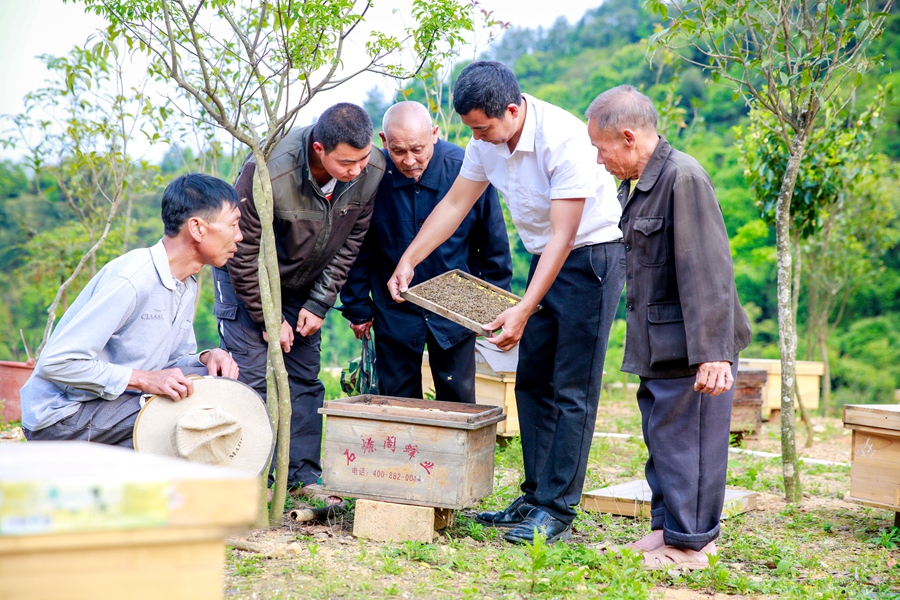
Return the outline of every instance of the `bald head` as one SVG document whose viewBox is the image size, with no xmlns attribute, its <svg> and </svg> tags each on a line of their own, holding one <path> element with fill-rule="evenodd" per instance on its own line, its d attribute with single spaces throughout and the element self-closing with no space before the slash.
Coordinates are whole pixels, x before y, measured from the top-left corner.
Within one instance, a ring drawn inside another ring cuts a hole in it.
<svg viewBox="0 0 900 600">
<path fill-rule="evenodd" d="M 411 101 L 403 101 L 395 104 L 388 108 L 383 117 L 383 130 L 386 136 L 390 139 L 390 134 L 398 128 L 406 130 L 426 130 L 430 132 L 432 128 L 432 121 L 431 116 L 426 107 L 422 103 Z"/>
<path fill-rule="evenodd" d="M 438 140 L 438 127 L 433 125 L 430 114 L 425 106 L 417 102 L 405 101 L 392 105 L 383 115 L 383 130 L 379 135 L 392 160 L 400 172 L 406 177 L 420 180 L 433 155 L 434 147 Z"/>
</svg>

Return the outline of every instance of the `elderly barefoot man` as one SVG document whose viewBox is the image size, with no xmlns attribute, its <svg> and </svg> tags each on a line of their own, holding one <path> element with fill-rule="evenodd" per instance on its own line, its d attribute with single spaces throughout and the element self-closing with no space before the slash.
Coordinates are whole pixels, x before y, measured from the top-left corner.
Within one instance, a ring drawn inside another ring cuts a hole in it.
<svg viewBox="0 0 900 600">
<path fill-rule="evenodd" d="M 154 246 L 131 251 L 107 264 L 87 285 L 61 319 L 37 363 L 35 371 L 21 391 L 24 436 L 29 440 L 82 440 L 133 448 L 132 436 L 142 394 L 167 394 L 177 401 L 191 395 L 194 386 L 184 373 L 220 375 L 232 378 L 238 377 L 238 367 L 227 352 L 217 348 L 197 354 L 193 327 L 197 283 L 194 277 L 204 265 L 223 266 L 234 254 L 241 237 L 237 194 L 230 184 L 205 174 L 186 174 L 171 182 L 162 196 L 163 239 Z"/>
<path fill-rule="evenodd" d="M 431 212 L 452 185 L 463 163 L 464 149 L 438 138 L 438 129 L 425 106 L 417 102 L 406 101 L 392 105 L 384 115 L 381 137 L 387 162 L 386 172 L 376 195 L 373 216 L 366 238 L 341 294 L 344 305 L 343 314 L 359 339 L 367 335 L 374 322 L 376 354 L 387 358 L 376 362 L 380 394 L 422 399 L 422 357 L 427 344 L 436 398 L 445 401 L 475 403 L 475 333 L 442 317 L 409 303 L 396 303 L 389 295 L 387 284 L 399 260 Z M 512 268 L 507 232 L 496 190 L 489 185 L 451 237 L 417 267 L 415 284 L 454 269 L 461 269 L 508 290 Z"/>
<path fill-rule="evenodd" d="M 612 177 L 595 163 L 584 123 L 562 109 L 522 93 L 512 72 L 500 62 L 478 61 L 466 66 L 455 83 L 454 108 L 473 133 L 459 175 L 401 259 L 389 284 L 393 298 L 398 301 L 413 277 L 413 268 L 453 233 L 490 182 L 501 191 L 526 249 L 533 255 L 526 292 L 521 302 L 483 327 L 496 333 L 488 339 L 505 351 L 521 340 L 516 380 L 516 399 L 520 422 L 525 475 L 521 496 L 504 510 L 477 514 L 476 521 L 488 526 L 510 528 L 503 538 L 514 543 L 533 542 L 535 529 L 546 535 L 548 543 L 569 538 L 582 490 L 595 421 L 608 336 L 624 281 L 624 251 L 617 223 L 620 215 Z M 543 309 L 531 315 L 540 302 Z"/>
<path fill-rule="evenodd" d="M 696 160 L 672 148 L 656 131 L 657 114 L 650 100 L 632 87 L 622 85 L 598 95 L 587 111 L 589 136 L 597 151 L 597 161 L 622 182 L 618 193 L 623 209 L 621 221 L 626 247 L 626 288 L 627 332 L 622 370 L 641 376 L 638 397 L 644 437 L 649 453 L 645 474 L 651 489 L 651 534 L 631 545 L 644 551 L 644 563 L 654 569 L 682 563 L 702 567 L 714 553 L 725 489 L 731 409 L 738 354 L 750 341 L 750 325 L 736 294 L 730 250 L 722 215 L 709 176 Z"/>
</svg>

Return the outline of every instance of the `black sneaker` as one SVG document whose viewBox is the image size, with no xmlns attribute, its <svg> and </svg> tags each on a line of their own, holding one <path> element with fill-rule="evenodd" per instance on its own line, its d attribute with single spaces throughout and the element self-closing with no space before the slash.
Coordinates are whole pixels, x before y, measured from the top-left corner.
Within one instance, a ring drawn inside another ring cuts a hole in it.
<svg viewBox="0 0 900 600">
<path fill-rule="evenodd" d="M 546 538 L 547 543 L 572 539 L 572 527 L 551 515 L 539 507 L 534 507 L 522 522 L 507 532 L 503 537 L 507 541 L 520 544 L 533 543 L 536 530 L 542 533 Z"/>
<path fill-rule="evenodd" d="M 478 513 L 475 518 L 475 521 L 483 525 L 491 527 L 512 527 L 523 522 L 528 513 L 535 507 L 524 501 L 524 496 L 520 496 L 515 500 L 505 509 L 501 511 L 485 512 Z"/>
</svg>

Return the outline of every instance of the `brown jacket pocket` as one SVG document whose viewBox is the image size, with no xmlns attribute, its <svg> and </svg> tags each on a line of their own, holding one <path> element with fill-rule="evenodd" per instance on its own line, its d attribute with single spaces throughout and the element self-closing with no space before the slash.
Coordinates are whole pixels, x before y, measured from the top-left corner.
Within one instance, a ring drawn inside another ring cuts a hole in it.
<svg viewBox="0 0 900 600">
<path fill-rule="evenodd" d="M 687 364 L 688 359 L 686 335 L 682 309 L 679 301 L 648 303 L 648 337 L 651 368 L 663 368 Z"/>
</svg>

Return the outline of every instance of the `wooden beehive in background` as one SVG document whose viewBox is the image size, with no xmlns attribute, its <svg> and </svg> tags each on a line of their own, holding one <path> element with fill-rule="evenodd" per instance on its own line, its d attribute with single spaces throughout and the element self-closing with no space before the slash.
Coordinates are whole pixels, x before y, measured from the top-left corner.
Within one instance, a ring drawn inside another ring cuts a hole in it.
<svg viewBox="0 0 900 600">
<path fill-rule="evenodd" d="M 763 403 L 763 417 L 773 421 L 778 418 L 781 408 L 781 363 L 779 359 L 739 358 L 739 370 L 765 370 L 767 374 L 766 385 L 762 387 Z M 818 361 L 796 361 L 795 366 L 798 392 L 806 409 L 811 410 L 817 409 L 819 405 L 821 378 L 824 372 L 823 363 Z"/>
<path fill-rule="evenodd" d="M 843 421 L 845 427 L 853 430 L 851 464 L 850 500 L 896 512 L 900 511 L 900 405 L 845 405 Z"/>
<path fill-rule="evenodd" d="M 505 418 L 499 407 L 369 395 L 328 401 L 319 412 L 326 415 L 324 437 L 322 487 L 328 492 L 337 495 L 389 502 L 454 509 L 470 507 L 492 492 L 496 425 Z"/>
<path fill-rule="evenodd" d="M 508 351 L 501 351 L 489 342 L 480 339 L 476 341 L 475 355 L 476 365 L 475 386 L 476 402 L 480 404 L 501 407 L 507 419 L 497 424 L 497 434 L 503 437 L 513 437 L 519 434 L 519 422 L 515 394 L 516 370 L 518 359 L 518 345 Z M 435 388 L 427 352 L 423 357 L 422 372 L 423 390 L 427 393 Z"/>
<path fill-rule="evenodd" d="M 730 432 L 741 436 L 754 435 L 761 430 L 762 422 L 763 389 L 767 382 L 767 372 L 763 370 L 739 370 L 736 378 L 731 420 Z"/>
</svg>

